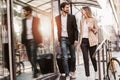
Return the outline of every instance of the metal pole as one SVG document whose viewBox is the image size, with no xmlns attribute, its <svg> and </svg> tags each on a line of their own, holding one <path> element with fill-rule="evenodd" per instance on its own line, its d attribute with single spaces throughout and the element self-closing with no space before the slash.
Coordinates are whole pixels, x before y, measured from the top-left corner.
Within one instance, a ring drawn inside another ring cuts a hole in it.
<svg viewBox="0 0 120 80">
<path fill-rule="evenodd" d="M 103 80 L 106 80 L 105 69 L 105 59 L 104 54 L 106 51 L 105 47 L 106 48 L 105 44 L 104 43 L 102 53 L 103 66 Z"/>
<path fill-rule="evenodd" d="M 14 67 L 15 62 L 13 61 L 15 61 L 14 56 L 14 45 L 13 41 L 14 43 L 13 39 L 14 41 L 13 36 L 13 0 L 7 0 L 7 16 L 8 20 L 7 18 L 8 24 L 8 33 L 9 47 L 9 55 L 10 69 L 10 80 L 16 80 L 16 76 L 15 65 Z"/>
<path fill-rule="evenodd" d="M 60 13 L 61 9 L 60 11 L 60 5 L 61 1 L 59 0 L 58 1 L 58 6 L 59 14 L 62 14 Z"/>
<path fill-rule="evenodd" d="M 107 39 L 106 44 L 107 42 L 106 49 L 106 66 L 108 62 L 108 58 L 109 50 L 109 43 Z"/>
<path fill-rule="evenodd" d="M 117 25 L 118 30 L 119 29 L 119 25 L 120 25 L 117 14 L 115 8 L 113 1 L 114 2 L 113 0 L 109 0 L 110 5 L 112 9 L 113 14 L 115 18 Z M 117 33 L 118 35 L 118 32 Z"/>
<path fill-rule="evenodd" d="M 101 80 L 101 70 L 100 59 L 100 49 L 98 52 L 98 70 L 99 76 L 99 80 Z"/>
<path fill-rule="evenodd" d="M 53 11 L 53 7 L 54 3 L 53 5 L 54 0 L 52 0 L 51 2 L 52 8 L 52 13 L 51 14 L 52 18 L 51 16 L 52 20 L 51 23 L 52 29 L 52 33 L 53 45 L 53 56 L 54 68 L 54 72 L 57 73 L 57 69 L 56 64 L 57 66 L 56 61 L 56 57 L 55 50 L 55 46 L 54 33 L 54 18 L 53 20 L 54 16 Z M 58 0 L 58 1 L 59 1 L 60 0 Z"/>
<path fill-rule="evenodd" d="M 72 15 L 72 3 L 70 1 L 70 9 Z"/>
</svg>

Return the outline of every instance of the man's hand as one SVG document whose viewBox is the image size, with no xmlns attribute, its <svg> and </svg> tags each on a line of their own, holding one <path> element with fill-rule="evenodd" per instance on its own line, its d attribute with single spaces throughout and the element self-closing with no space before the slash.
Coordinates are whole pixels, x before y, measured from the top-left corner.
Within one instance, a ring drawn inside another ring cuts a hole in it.
<svg viewBox="0 0 120 80">
<path fill-rule="evenodd" d="M 39 47 L 41 48 L 45 46 L 41 43 L 39 43 L 38 46 Z"/>
<path fill-rule="evenodd" d="M 76 39 L 74 42 L 74 43 L 75 48 L 78 44 L 78 41 Z"/>
<path fill-rule="evenodd" d="M 57 46 L 60 46 L 60 42 L 57 42 Z"/>
</svg>

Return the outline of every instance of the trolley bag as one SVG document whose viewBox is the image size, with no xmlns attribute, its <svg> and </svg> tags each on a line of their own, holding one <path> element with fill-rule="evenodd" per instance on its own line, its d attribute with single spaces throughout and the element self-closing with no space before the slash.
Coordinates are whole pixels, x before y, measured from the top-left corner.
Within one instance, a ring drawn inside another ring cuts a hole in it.
<svg viewBox="0 0 120 80">
<path fill-rule="evenodd" d="M 63 61 L 62 58 L 61 53 L 58 53 L 56 56 L 57 60 L 56 58 L 58 67 L 60 73 L 65 73 L 63 65 Z M 68 54 L 68 60 L 69 70 L 70 68 L 70 61 L 71 57 L 69 53 Z"/>
<path fill-rule="evenodd" d="M 39 65 L 40 69 L 40 70 L 42 74 L 53 73 L 54 71 L 53 58 L 53 54 L 49 53 L 50 54 L 42 54 L 37 56 L 37 61 Z"/>
</svg>

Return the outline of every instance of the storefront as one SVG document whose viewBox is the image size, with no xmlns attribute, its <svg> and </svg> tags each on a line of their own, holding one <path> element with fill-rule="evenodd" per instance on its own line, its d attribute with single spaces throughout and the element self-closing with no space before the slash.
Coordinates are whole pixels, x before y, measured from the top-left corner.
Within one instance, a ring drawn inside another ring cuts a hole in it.
<svg viewBox="0 0 120 80">
<path fill-rule="evenodd" d="M 46 76 L 55 75 L 59 71 L 57 67 L 56 66 L 56 53 L 59 53 L 55 50 L 57 50 L 57 31 L 55 19 L 55 16 L 59 15 L 61 13 L 59 7 L 60 7 L 60 3 L 66 1 L 70 2 L 70 14 L 71 14 L 75 15 L 77 22 L 79 32 L 80 30 L 80 19 L 82 18 L 81 14 L 81 10 L 80 12 L 82 6 L 90 6 L 93 12 L 93 17 L 95 17 L 97 19 L 100 31 L 101 30 L 103 30 L 99 33 L 100 35 L 100 42 L 105 38 L 112 39 L 116 37 L 116 33 L 118 33 L 118 23 L 114 14 L 113 9 L 115 7 L 111 6 L 111 2 L 107 0 L 98 0 L 93 1 L 89 0 L 80 0 L 82 1 L 76 0 L 70 0 L 72 1 L 66 0 L 0 0 L 0 25 L 2 25 L 2 16 L 5 14 L 7 14 L 8 34 L 9 54 L 10 70 L 10 72 L 6 69 L 4 59 L 4 52 L 2 43 L 2 39 L 0 36 L 0 79 L 7 77 L 8 77 L 12 80 L 20 80 L 18 79 L 23 78 L 26 80 L 31 80 L 32 78 L 32 70 L 31 65 L 28 60 L 26 53 L 26 49 L 21 47 L 21 33 L 23 29 L 22 28 L 22 20 L 25 16 L 23 14 L 23 9 L 22 11 L 23 6 L 27 6 L 28 5 L 32 7 L 33 11 L 33 15 L 39 17 L 40 19 L 39 31 L 41 32 L 43 38 L 42 47 L 38 47 L 38 51 L 37 55 L 38 55 L 37 59 L 40 61 L 41 57 L 39 56 L 45 57 L 41 55 L 46 55 L 49 57 L 46 57 L 47 62 L 49 63 L 43 63 L 46 62 L 46 61 L 38 62 L 38 68 L 40 69 L 41 64 L 40 63 L 46 65 L 41 67 L 45 67 L 40 70 L 41 72 L 40 77 L 38 78 L 42 78 Z M 76 54 L 77 58 L 77 66 L 80 62 L 79 61 L 80 56 L 79 51 L 80 51 L 79 46 L 78 46 Z M 20 50 L 22 50 L 22 52 L 16 52 Z M 24 63 L 19 65 L 19 64 L 20 62 Z M 46 72 L 42 71 L 43 70 L 47 70 Z M 26 76 L 30 77 L 26 79 Z M 108 18 L 109 16 L 109 20 L 108 22 Z M 51 65 L 51 69 L 50 71 L 50 67 Z M 1 30 L 0 33 L 2 33 Z M 18 66 L 15 65 L 17 65 L 18 63 Z"/>
</svg>

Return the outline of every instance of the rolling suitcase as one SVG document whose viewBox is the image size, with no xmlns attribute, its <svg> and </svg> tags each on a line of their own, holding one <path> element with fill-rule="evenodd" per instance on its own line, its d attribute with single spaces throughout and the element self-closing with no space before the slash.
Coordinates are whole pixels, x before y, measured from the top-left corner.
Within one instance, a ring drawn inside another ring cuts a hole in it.
<svg viewBox="0 0 120 80">
<path fill-rule="evenodd" d="M 39 64 L 40 70 L 42 74 L 53 73 L 54 71 L 53 57 L 53 54 L 49 53 L 50 54 L 42 54 L 37 56 L 37 63 Z"/>
</svg>

